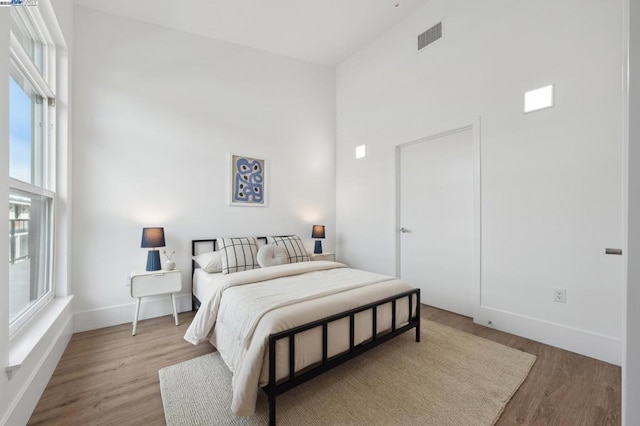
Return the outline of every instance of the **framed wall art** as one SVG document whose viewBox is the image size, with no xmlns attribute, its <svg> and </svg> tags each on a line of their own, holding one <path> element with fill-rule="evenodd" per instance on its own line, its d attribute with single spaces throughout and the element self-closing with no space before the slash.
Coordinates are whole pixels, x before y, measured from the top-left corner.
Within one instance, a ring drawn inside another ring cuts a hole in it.
<svg viewBox="0 0 640 426">
<path fill-rule="evenodd" d="M 267 163 L 265 159 L 261 159 L 250 156 L 230 154 L 230 167 L 231 173 L 230 180 L 230 205 L 243 206 L 263 207 L 267 205 L 266 171 Z"/>
</svg>

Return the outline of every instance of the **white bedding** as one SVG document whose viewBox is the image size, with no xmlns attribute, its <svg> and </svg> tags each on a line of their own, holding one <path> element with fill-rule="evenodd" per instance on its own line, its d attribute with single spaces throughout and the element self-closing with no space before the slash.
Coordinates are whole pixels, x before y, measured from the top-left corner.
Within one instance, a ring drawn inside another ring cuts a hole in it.
<svg viewBox="0 0 640 426">
<path fill-rule="evenodd" d="M 409 285 L 392 277 L 351 269 L 342 264 L 333 262 L 304 262 L 254 270 L 221 276 L 214 280 L 212 297 L 201 301 L 202 305 L 185 335 L 185 339 L 194 344 L 204 342 L 209 336 L 233 374 L 233 392 L 232 411 L 241 416 L 253 414 L 259 388 L 268 382 L 268 359 L 267 344 L 269 335 L 281 331 L 391 296 L 412 289 Z M 321 330 L 317 328 L 296 336 L 296 371 L 322 359 Z M 349 348 L 348 318 L 329 324 L 328 355 L 332 356 Z M 371 310 L 356 315 L 355 344 L 371 338 Z M 277 379 L 288 376 L 288 342 L 284 339 L 277 343 Z M 391 303 L 378 308 L 378 332 L 391 328 Z M 408 321 L 408 299 L 406 303 L 397 303 L 396 322 L 398 326 Z"/>
<path fill-rule="evenodd" d="M 222 274 L 221 272 L 215 273 L 209 273 L 201 268 L 197 268 L 194 272 L 193 281 L 193 287 L 192 292 L 201 302 L 207 300 L 212 297 L 215 291 L 217 280 Z"/>
</svg>

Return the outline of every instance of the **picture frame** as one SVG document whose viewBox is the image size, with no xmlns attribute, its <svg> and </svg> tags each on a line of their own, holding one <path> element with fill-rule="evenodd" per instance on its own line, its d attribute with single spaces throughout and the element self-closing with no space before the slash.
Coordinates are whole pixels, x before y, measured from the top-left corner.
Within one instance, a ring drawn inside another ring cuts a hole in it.
<svg viewBox="0 0 640 426">
<path fill-rule="evenodd" d="M 267 160 L 254 156 L 231 153 L 229 160 L 229 205 L 235 206 L 256 207 L 265 207 L 268 205 L 267 200 L 268 191 L 267 190 Z"/>
</svg>

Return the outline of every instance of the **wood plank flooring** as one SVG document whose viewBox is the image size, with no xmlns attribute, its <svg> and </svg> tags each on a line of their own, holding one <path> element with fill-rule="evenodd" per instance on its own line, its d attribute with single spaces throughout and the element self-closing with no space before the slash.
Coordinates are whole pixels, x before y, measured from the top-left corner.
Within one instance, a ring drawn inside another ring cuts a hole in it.
<svg viewBox="0 0 640 426">
<path fill-rule="evenodd" d="M 164 367 L 214 351 L 210 344 L 194 346 L 184 341 L 183 336 L 194 313 L 180 313 L 180 327 L 175 327 L 171 315 L 139 322 L 137 336 L 131 337 L 131 324 L 127 324 L 75 334 L 72 338 L 29 422 L 30 425 L 165 425 L 157 371 Z M 537 355 L 537 360 L 526 380 L 508 404 L 497 425 L 619 425 L 621 408 L 621 371 L 619 367 L 512 335 L 474 324 L 472 319 L 434 308 L 423 306 L 422 317 Z"/>
<path fill-rule="evenodd" d="M 617 366 L 493 329 L 475 324 L 468 318 L 435 308 L 428 307 L 422 310 L 424 318 L 536 355 L 537 359 L 528 377 L 507 405 L 497 425 L 514 425 L 518 424 L 535 425 L 621 425 L 621 368 Z"/>
</svg>

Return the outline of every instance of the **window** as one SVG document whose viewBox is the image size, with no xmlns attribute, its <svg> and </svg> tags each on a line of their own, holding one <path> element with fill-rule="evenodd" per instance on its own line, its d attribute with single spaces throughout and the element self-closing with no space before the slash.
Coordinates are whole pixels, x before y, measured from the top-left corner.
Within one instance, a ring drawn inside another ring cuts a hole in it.
<svg viewBox="0 0 640 426">
<path fill-rule="evenodd" d="M 536 111 L 542 109 L 549 108 L 553 106 L 553 85 L 549 85 L 544 87 L 526 92 L 525 94 L 524 111 L 526 113 Z"/>
<path fill-rule="evenodd" d="M 15 6 L 12 11 L 11 22 L 11 32 L 21 46 L 23 50 L 42 75 L 46 73 L 47 45 L 43 40 L 46 36 L 41 32 L 47 30 L 43 28 L 43 25 L 36 24 L 42 20 L 38 20 L 39 15 L 25 11 L 16 10 Z"/>
<path fill-rule="evenodd" d="M 52 202 L 51 196 L 35 195 L 29 192 L 16 190 L 11 187 L 9 204 L 10 240 L 10 321 L 14 322 L 50 292 L 50 246 Z"/>
<path fill-rule="evenodd" d="M 26 77 L 23 76 L 15 69 L 10 77 L 10 177 L 41 187 L 45 186 L 46 182 L 45 151 L 44 118 L 46 111 L 43 99 L 33 88 Z"/>
<path fill-rule="evenodd" d="M 53 297 L 52 268 L 53 226 L 55 191 L 53 186 L 54 142 L 54 133 L 51 124 L 55 115 L 55 98 L 53 73 L 48 73 L 55 58 L 54 45 L 36 8 L 13 7 L 10 12 L 11 24 L 9 95 L 9 291 L 10 334 L 14 334 L 16 330 Z"/>
</svg>

